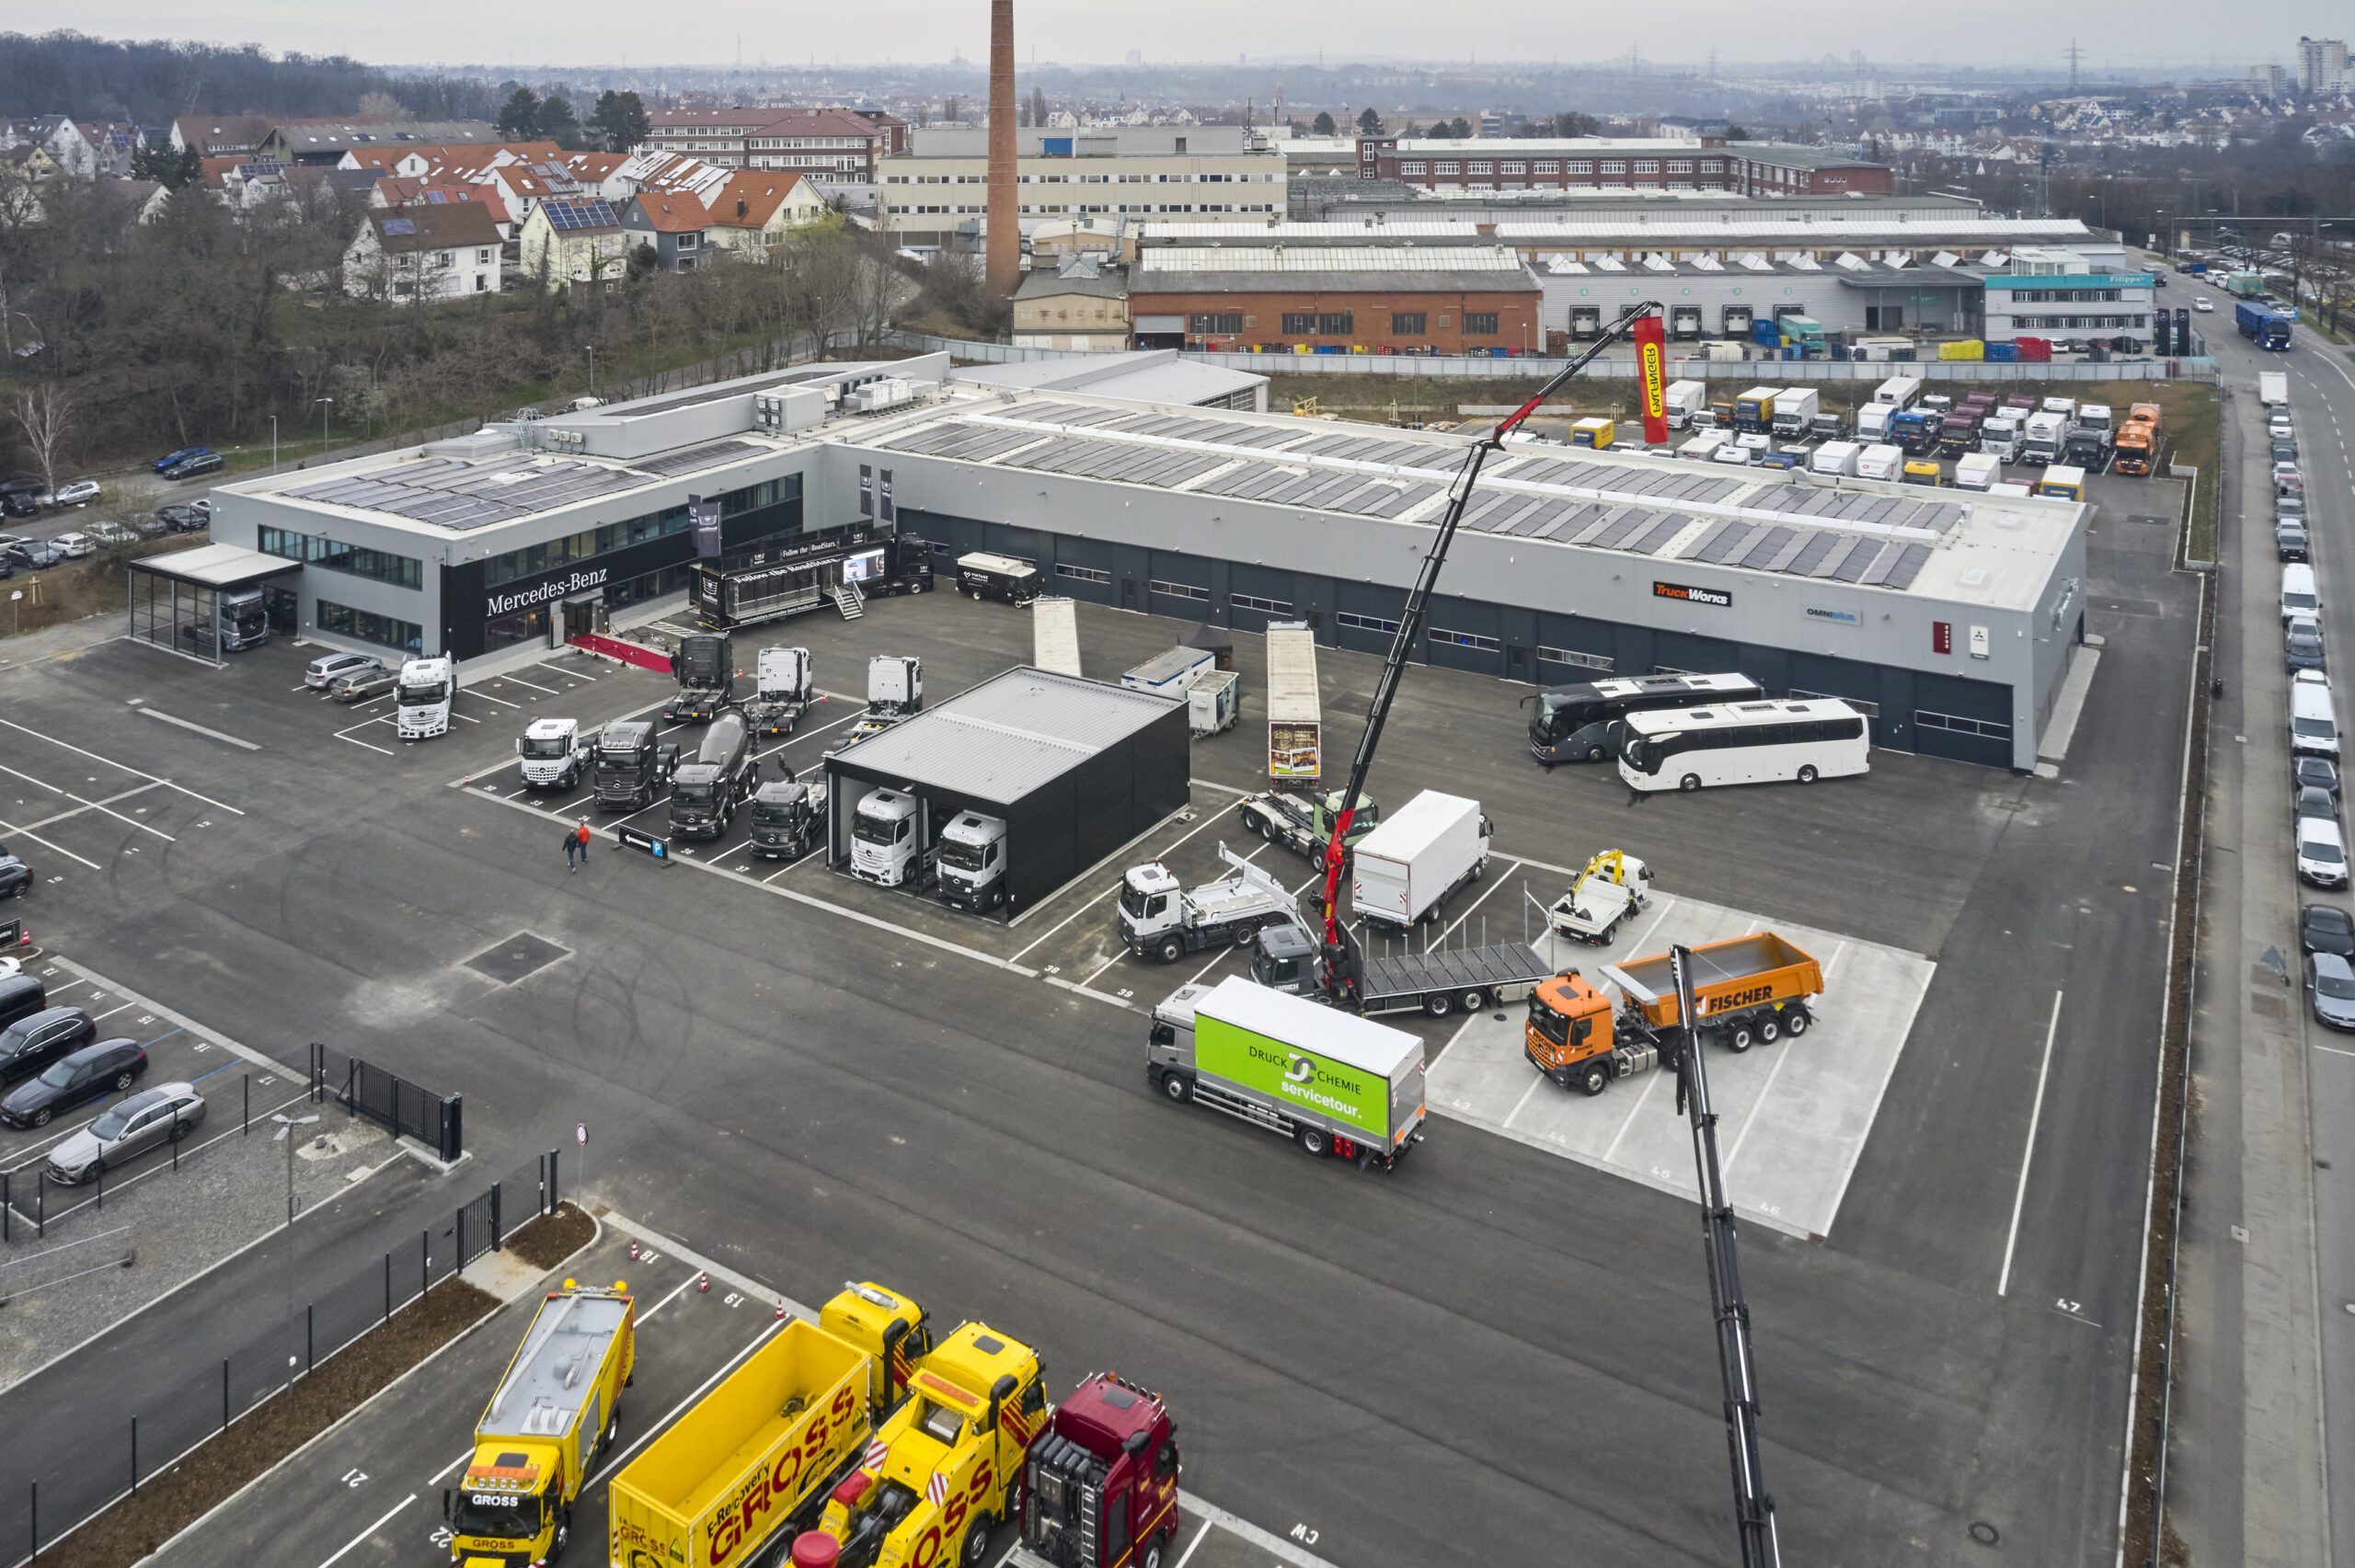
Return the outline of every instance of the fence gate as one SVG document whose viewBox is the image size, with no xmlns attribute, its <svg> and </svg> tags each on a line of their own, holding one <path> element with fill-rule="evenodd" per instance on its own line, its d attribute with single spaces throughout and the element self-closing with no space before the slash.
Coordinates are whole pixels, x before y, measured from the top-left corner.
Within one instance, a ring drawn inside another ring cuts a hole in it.
<svg viewBox="0 0 2355 1568">
<path fill-rule="evenodd" d="M 397 1136 L 408 1136 L 424 1143 L 444 1161 L 456 1161 L 463 1150 L 462 1094 L 440 1095 L 362 1059 L 349 1057 L 320 1042 L 311 1043 L 311 1097 L 317 1104 L 331 1096 L 352 1115 L 368 1118 Z"/>
</svg>

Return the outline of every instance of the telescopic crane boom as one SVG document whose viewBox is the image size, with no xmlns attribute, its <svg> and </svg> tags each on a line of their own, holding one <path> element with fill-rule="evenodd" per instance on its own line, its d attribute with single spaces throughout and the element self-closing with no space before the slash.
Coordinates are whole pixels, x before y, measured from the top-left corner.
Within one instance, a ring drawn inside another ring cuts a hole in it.
<svg viewBox="0 0 2355 1568">
<path fill-rule="evenodd" d="M 1628 306 L 1603 333 L 1525 402 L 1473 444 L 1455 479 L 1431 545 L 1407 599 L 1369 709 L 1368 717 L 1338 806 L 1324 856 L 1323 912 L 1327 988 L 1337 1000 L 1353 995 L 1359 981 L 1338 915 L 1338 894 L 1347 867 L 1349 832 L 1403 671 L 1418 637 L 1432 591 L 1488 453 L 1500 450 L 1505 439 L 1583 368 L 1631 331 L 1637 322 L 1660 311 L 1658 303 L 1647 302 Z"/>
</svg>

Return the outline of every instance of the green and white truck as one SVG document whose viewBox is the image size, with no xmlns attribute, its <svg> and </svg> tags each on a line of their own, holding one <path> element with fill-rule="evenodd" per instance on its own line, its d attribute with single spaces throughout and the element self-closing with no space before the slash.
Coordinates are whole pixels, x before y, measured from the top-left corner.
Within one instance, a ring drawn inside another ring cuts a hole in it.
<svg viewBox="0 0 2355 1568">
<path fill-rule="evenodd" d="M 1426 1078 L 1421 1041 L 1408 1033 L 1231 976 L 1215 986 L 1184 985 L 1155 1007 L 1149 1039 L 1146 1072 L 1153 1086 L 1175 1104 L 1193 1101 L 1292 1139 L 1306 1154 L 1350 1159 L 1363 1168 L 1391 1169 L 1423 1135 Z"/>
</svg>

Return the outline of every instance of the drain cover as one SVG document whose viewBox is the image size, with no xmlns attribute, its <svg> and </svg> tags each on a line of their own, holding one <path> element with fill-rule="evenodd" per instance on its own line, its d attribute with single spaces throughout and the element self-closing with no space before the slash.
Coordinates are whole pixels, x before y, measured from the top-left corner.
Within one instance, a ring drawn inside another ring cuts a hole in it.
<svg viewBox="0 0 2355 1568">
<path fill-rule="evenodd" d="M 569 950 L 525 932 L 513 936 L 465 961 L 465 967 L 502 985 L 510 985 L 569 956 Z"/>
</svg>

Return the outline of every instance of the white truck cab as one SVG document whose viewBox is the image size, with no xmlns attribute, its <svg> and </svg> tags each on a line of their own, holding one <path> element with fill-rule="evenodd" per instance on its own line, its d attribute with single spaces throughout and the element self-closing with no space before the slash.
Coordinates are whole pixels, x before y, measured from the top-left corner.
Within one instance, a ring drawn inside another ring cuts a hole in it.
<svg viewBox="0 0 2355 1568">
<path fill-rule="evenodd" d="M 530 788 L 570 790 L 580 781 L 586 749 L 580 744 L 577 721 L 571 718 L 542 718 L 534 720 L 516 743 L 523 783 Z"/>
<path fill-rule="evenodd" d="M 443 657 L 409 659 L 403 664 L 396 690 L 396 735 L 403 739 L 425 738 L 445 734 L 450 727 L 452 706 L 457 686 L 453 659 Z"/>
<path fill-rule="evenodd" d="M 851 868 L 855 876 L 884 887 L 897 887 L 920 881 L 926 856 L 920 856 L 918 846 L 920 803 L 911 793 L 879 787 L 860 798 L 854 816 Z"/>
<path fill-rule="evenodd" d="M 943 830 L 938 846 L 939 896 L 951 906 L 979 912 L 998 907 L 1006 899 L 1007 824 L 1002 819 L 968 810 L 960 813 Z"/>
</svg>

